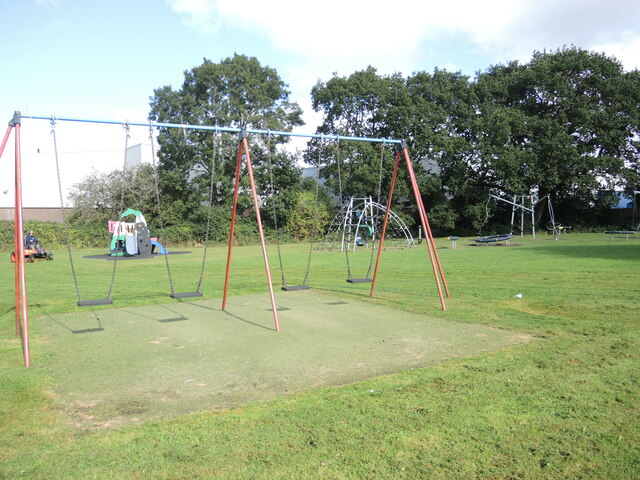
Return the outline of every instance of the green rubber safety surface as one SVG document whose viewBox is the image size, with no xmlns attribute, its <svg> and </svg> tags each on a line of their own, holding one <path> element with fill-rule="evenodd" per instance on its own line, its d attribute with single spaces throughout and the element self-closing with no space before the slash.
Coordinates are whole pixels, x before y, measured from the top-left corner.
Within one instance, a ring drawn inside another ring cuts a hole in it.
<svg viewBox="0 0 640 480">
<path fill-rule="evenodd" d="M 340 385 L 406 369 L 428 366 L 451 358 L 475 355 L 531 340 L 526 334 L 400 311 L 357 299 L 346 300 L 312 290 L 276 294 L 281 331 L 275 332 L 269 296 L 262 294 L 229 298 L 226 311 L 221 311 L 220 299 L 183 301 L 153 306 L 110 309 L 41 317 L 43 336 L 34 340 L 33 363 L 50 372 L 54 387 L 52 395 L 57 405 L 73 425 L 84 428 L 115 427 L 154 419 L 169 418 L 197 411 L 223 409 L 325 386 Z"/>
</svg>

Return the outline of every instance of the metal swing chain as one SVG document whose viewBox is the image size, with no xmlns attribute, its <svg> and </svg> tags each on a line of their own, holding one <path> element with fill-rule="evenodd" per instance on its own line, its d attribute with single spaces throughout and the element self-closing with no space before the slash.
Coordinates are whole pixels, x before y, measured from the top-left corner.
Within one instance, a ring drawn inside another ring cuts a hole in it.
<svg viewBox="0 0 640 480">
<path fill-rule="evenodd" d="M 379 177 L 378 182 L 377 202 L 379 206 L 380 205 L 382 185 L 384 154 L 385 142 L 383 142 L 380 147 Z M 374 253 L 375 249 L 375 244 L 372 240 L 372 245 L 371 252 L 370 261 L 367 273 L 365 278 L 370 278 L 372 273 Z M 379 219 L 377 215 L 374 220 L 374 232 L 379 232 Z M 371 212 L 373 216 L 373 208 Z"/>
<path fill-rule="evenodd" d="M 380 156 L 379 173 L 378 186 L 377 199 L 377 203 L 380 204 L 381 196 L 382 185 L 383 169 L 385 145 L 386 142 L 383 141 L 380 148 L 381 152 Z"/>
<path fill-rule="evenodd" d="M 149 128 L 149 137 L 151 146 L 152 160 L 152 166 L 155 172 L 154 179 L 155 181 L 156 199 L 158 210 L 158 219 L 161 231 L 162 245 L 167 245 L 166 240 L 162 215 L 160 196 L 160 173 L 159 166 L 156 162 L 155 146 L 153 136 L 153 127 L 150 121 Z M 165 250 L 165 261 L 171 293 L 174 295 L 175 291 L 168 258 L 168 254 Z"/>
<path fill-rule="evenodd" d="M 55 124 L 55 120 L 52 116 L 51 123 L 51 132 L 53 139 L 54 153 L 57 176 L 60 203 L 65 235 L 65 240 L 73 279 L 77 295 L 78 302 L 82 301 L 80 291 L 72 256 L 70 241 L 70 234 L 64 204 L 60 171 Z"/>
<path fill-rule="evenodd" d="M 203 257 L 200 275 L 196 291 L 197 293 L 201 293 L 201 289 L 203 281 L 205 269 L 208 242 L 209 238 L 211 221 L 211 215 L 213 207 L 213 196 L 215 180 L 215 174 L 217 162 L 217 153 L 219 146 L 219 136 L 216 142 L 217 129 L 212 135 L 213 151 L 212 155 L 210 179 L 209 199 L 209 205 L 207 217 L 207 225 L 205 235 Z"/>
<path fill-rule="evenodd" d="M 314 243 L 314 239 L 317 233 L 318 214 L 319 206 L 319 195 L 320 173 L 320 167 L 323 149 L 323 140 L 321 137 L 318 151 L 318 155 L 316 175 L 315 196 L 314 210 L 312 220 L 312 226 L 310 234 L 309 249 L 307 261 L 307 267 L 303 283 L 303 285 L 309 286 L 310 276 L 310 270 L 312 254 Z"/>
<path fill-rule="evenodd" d="M 267 139 L 269 180 L 270 195 L 272 198 L 272 213 L 274 221 L 274 225 L 276 236 L 275 236 L 277 252 L 278 252 L 279 266 L 281 274 L 281 283 L 283 288 L 287 287 L 280 246 L 280 234 L 278 226 L 277 217 L 276 200 L 274 184 L 272 155 L 271 144 L 271 133 L 269 130 Z"/>
<path fill-rule="evenodd" d="M 340 197 L 341 202 L 343 202 L 342 197 L 341 167 L 340 148 L 339 137 L 336 144 L 337 163 L 338 169 L 338 178 Z M 348 273 L 348 279 L 351 280 L 353 279 L 348 250 L 349 252 L 349 246 L 350 242 L 348 237 L 347 240 L 347 245 L 343 245 L 344 249 Z M 352 231 L 349 231 L 350 236 Z"/>
<path fill-rule="evenodd" d="M 123 212 L 124 208 L 125 186 L 125 175 L 127 163 L 128 147 L 128 143 L 130 136 L 130 125 L 128 122 L 124 125 L 125 131 L 125 144 L 124 149 L 123 172 L 121 187 L 120 198 L 119 212 Z M 107 297 L 110 302 L 112 298 L 112 293 L 115 281 L 117 264 L 118 262 L 118 255 L 116 254 L 114 258 L 112 274 L 111 281 Z M 121 220 L 119 216 L 118 221 L 119 223 Z"/>
</svg>

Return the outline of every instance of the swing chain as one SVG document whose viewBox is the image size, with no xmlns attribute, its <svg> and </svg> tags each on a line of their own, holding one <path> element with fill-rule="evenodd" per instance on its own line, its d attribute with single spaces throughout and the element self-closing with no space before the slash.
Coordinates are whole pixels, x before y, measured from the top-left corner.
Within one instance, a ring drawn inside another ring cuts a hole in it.
<svg viewBox="0 0 640 480">
<path fill-rule="evenodd" d="M 155 192 L 158 211 L 158 220 L 161 232 L 162 244 L 166 247 L 166 239 L 162 214 L 160 198 L 160 168 L 156 161 L 155 145 L 153 135 L 153 127 L 150 121 L 149 128 L 149 138 L 151 146 L 152 164 L 155 173 L 154 177 L 155 183 Z M 170 286 L 171 294 L 175 294 L 175 290 L 174 286 L 168 258 L 169 254 L 165 252 L 165 263 Z"/>
<path fill-rule="evenodd" d="M 122 126 L 125 130 L 125 144 L 124 148 L 123 171 L 121 187 L 119 209 L 117 213 L 118 217 L 118 222 L 120 222 L 120 215 L 124 210 L 124 203 L 126 184 L 125 186 L 126 178 L 127 157 L 128 153 L 128 144 L 130 137 L 130 125 L 128 121 Z M 117 251 L 114 258 L 112 274 L 110 285 L 107 298 L 110 302 L 112 298 L 112 293 L 115 281 L 118 258 Z"/>
<path fill-rule="evenodd" d="M 269 186 L 270 190 L 269 194 L 272 199 L 272 213 L 274 222 L 276 246 L 278 254 L 280 273 L 281 271 L 281 282 L 282 288 L 287 288 L 287 284 L 286 279 L 281 252 L 280 243 L 280 234 L 278 226 L 277 217 L 276 197 L 275 192 L 273 172 L 272 152 L 271 143 L 271 133 L 268 129 L 267 144 L 268 153 L 267 157 L 268 161 L 269 181 Z"/>
<path fill-rule="evenodd" d="M 71 249 L 69 228 L 64 203 L 60 169 L 58 151 L 55 118 L 51 117 L 51 132 L 53 139 L 54 154 L 59 192 L 59 196 L 61 209 L 61 213 L 64 227 L 65 239 L 72 275 L 76 291 L 78 302 L 82 301 L 74 264 L 73 261 Z"/>
<path fill-rule="evenodd" d="M 216 127 L 216 131 L 212 133 L 213 149 L 210 174 L 209 197 L 208 199 L 209 203 L 207 218 L 207 225 L 205 235 L 203 257 L 200 275 L 196 290 L 197 293 L 201 293 L 201 290 L 204 277 L 207 253 L 207 249 L 210 231 L 211 220 L 213 205 L 213 197 L 215 178 L 215 174 L 217 162 L 217 154 L 219 147 L 220 138 L 216 137 L 219 133 Z"/>
<path fill-rule="evenodd" d="M 377 204 L 380 205 L 382 186 L 384 156 L 386 141 L 383 141 L 380 147 L 379 177 L 378 181 Z M 370 206 L 373 223 L 374 232 L 373 235 L 375 235 L 375 233 L 380 231 L 380 215 L 374 215 L 373 208 Z M 373 267 L 373 260 L 374 256 L 375 246 L 374 238 L 372 238 L 372 245 L 371 252 L 370 261 L 367 273 L 365 278 L 371 278 L 371 275 Z"/>
<path fill-rule="evenodd" d="M 316 174 L 315 197 L 314 210 L 312 220 L 312 226 L 310 234 L 310 242 L 307 263 L 307 270 L 302 284 L 308 286 L 310 281 L 310 272 L 312 253 L 314 245 L 314 240 L 317 234 L 318 215 L 319 205 L 320 172 L 320 168 L 324 144 L 323 142 L 323 138 L 321 138 L 318 150 L 318 156 Z"/>
</svg>

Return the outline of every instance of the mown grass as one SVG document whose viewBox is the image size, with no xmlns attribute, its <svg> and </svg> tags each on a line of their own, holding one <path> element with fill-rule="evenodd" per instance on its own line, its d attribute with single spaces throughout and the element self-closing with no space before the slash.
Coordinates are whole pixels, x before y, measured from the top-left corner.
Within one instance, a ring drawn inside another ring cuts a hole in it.
<svg viewBox="0 0 640 480">
<path fill-rule="evenodd" d="M 454 251 L 445 239 L 437 240 L 452 295 L 446 312 L 440 311 L 424 245 L 414 250 L 384 252 L 376 297 L 370 300 L 403 310 L 439 316 L 453 321 L 480 323 L 534 335 L 540 341 L 468 358 L 454 359 L 433 367 L 405 371 L 350 385 L 322 389 L 221 412 L 205 412 L 118 429 L 82 430 L 69 426 L 55 408 L 45 358 L 29 370 L 21 367 L 20 343 L 13 334 L 13 266 L 7 261 L 0 285 L 5 293 L 2 309 L 0 355 L 0 478 L 84 479 L 307 478 L 363 479 L 370 478 L 600 478 L 623 479 L 640 478 L 640 306 L 640 241 L 612 240 L 601 234 L 568 234 L 559 240 L 518 238 L 511 247 L 471 247 L 461 240 Z M 62 251 L 54 261 L 28 265 L 34 358 L 38 358 L 38 315 L 74 311 L 74 290 Z M 121 262 L 114 296 L 116 306 L 167 302 L 168 285 L 163 261 L 154 258 L 141 268 L 134 262 Z M 314 252 L 313 285 L 336 296 L 366 298 L 368 287 L 347 285 L 343 256 L 334 252 Z M 260 248 L 245 247 L 234 249 L 231 290 L 234 295 L 265 291 Z M 112 266 L 107 262 L 78 261 L 78 277 L 89 298 L 104 296 Z M 190 254 L 171 256 L 172 273 L 180 291 L 195 288 L 201 252 Z M 208 297 L 220 297 L 226 249 L 210 249 L 204 292 Z M 306 250 L 302 244 L 284 247 L 291 284 L 304 273 Z M 354 268 L 367 271 L 368 254 L 352 257 Z"/>
</svg>

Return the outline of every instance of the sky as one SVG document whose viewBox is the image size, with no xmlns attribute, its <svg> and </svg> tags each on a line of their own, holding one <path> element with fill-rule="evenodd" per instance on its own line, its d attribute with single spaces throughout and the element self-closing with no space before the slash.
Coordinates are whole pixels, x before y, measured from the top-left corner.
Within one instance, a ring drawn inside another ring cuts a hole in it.
<svg viewBox="0 0 640 480">
<path fill-rule="evenodd" d="M 15 110 L 26 116 L 33 115 L 146 122 L 153 89 L 168 85 L 179 90 L 186 70 L 201 65 L 204 57 L 216 63 L 237 53 L 256 57 L 263 66 L 274 67 L 304 111 L 305 126 L 297 131 L 312 134 L 322 118 L 311 109 L 310 90 L 319 81 L 326 82 L 335 74 L 343 77 L 373 65 L 380 74 L 430 72 L 437 68 L 473 75 L 494 65 L 516 60 L 526 64 L 534 51 L 554 51 L 567 45 L 615 56 L 627 70 L 640 69 L 640 3 L 636 0 L 454 0 L 435 2 L 428 0 L 327 0 L 318 3 L 295 0 L 109 0 L 0 0 L 0 118 L 2 135 Z M 125 137 L 122 125 L 82 125 L 59 122 L 55 125 L 61 182 L 65 191 L 93 171 L 105 172 L 122 168 Z M 20 129 L 24 207 L 60 206 L 50 122 L 24 118 Z M 13 136 L 0 160 L 0 208 L 14 205 Z M 148 142 L 148 128 L 132 128 L 129 145 Z"/>
</svg>

